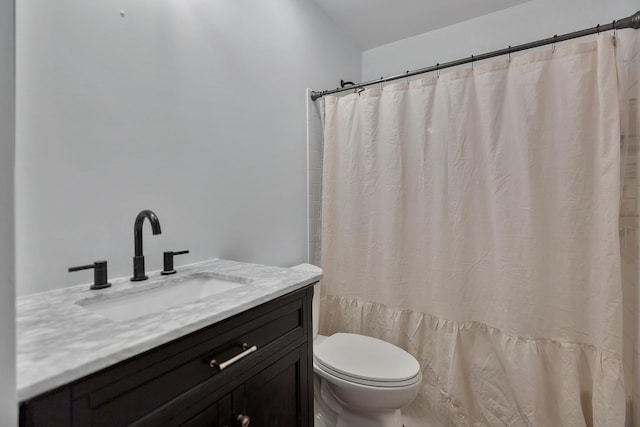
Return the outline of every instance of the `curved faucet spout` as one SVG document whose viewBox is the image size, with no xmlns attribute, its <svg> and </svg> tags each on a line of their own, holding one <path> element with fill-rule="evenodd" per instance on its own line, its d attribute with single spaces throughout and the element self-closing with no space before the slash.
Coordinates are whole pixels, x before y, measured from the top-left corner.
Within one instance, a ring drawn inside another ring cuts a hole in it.
<svg viewBox="0 0 640 427">
<path fill-rule="evenodd" d="M 153 235 L 161 234 L 161 228 L 160 223 L 157 216 L 153 211 L 149 210 L 142 210 L 137 216 L 135 220 L 134 227 L 134 244 L 135 256 L 143 256 L 143 234 L 142 232 L 144 220 L 147 219 L 149 220 L 152 230 Z"/>
<path fill-rule="evenodd" d="M 155 213 L 150 210 L 143 210 L 136 217 L 134 225 L 134 247 L 133 270 L 133 274 L 132 281 L 138 281 L 145 280 L 149 277 L 145 273 L 143 249 L 143 224 L 145 219 L 148 219 L 154 235 L 161 234 L 161 229 L 159 221 Z"/>
</svg>

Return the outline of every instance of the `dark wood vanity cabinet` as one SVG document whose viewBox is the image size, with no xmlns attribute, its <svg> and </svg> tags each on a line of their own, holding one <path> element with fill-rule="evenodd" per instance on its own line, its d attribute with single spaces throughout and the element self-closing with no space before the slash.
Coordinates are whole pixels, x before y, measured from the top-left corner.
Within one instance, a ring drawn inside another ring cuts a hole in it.
<svg viewBox="0 0 640 427">
<path fill-rule="evenodd" d="M 20 404 L 20 426 L 43 426 L 106 427 L 129 426 L 284 427 L 313 426 L 312 318 L 311 311 L 313 288 L 309 286 L 249 310 L 134 357 L 48 393 Z M 256 345 L 257 349 L 220 370 L 216 367 Z M 219 363 L 211 367 L 212 359 Z"/>
</svg>

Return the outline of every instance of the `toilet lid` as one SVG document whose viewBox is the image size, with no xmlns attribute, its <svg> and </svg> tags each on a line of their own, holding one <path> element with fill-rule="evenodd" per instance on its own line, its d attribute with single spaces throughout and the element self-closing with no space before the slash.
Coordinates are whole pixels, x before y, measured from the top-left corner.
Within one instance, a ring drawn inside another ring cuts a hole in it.
<svg viewBox="0 0 640 427">
<path fill-rule="evenodd" d="M 328 370 L 338 373 L 340 377 L 347 377 L 361 383 L 392 383 L 399 385 L 415 378 L 420 373 L 420 368 L 416 359 L 408 353 L 396 346 L 384 341 L 371 337 L 355 334 L 337 333 L 325 339 L 314 350 L 314 356 L 317 363 Z"/>
</svg>

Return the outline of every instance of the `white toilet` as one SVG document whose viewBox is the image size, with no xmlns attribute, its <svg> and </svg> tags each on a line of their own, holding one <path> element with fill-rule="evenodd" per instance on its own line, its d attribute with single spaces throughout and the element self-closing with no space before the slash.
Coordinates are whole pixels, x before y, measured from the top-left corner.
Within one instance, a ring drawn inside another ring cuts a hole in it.
<svg viewBox="0 0 640 427">
<path fill-rule="evenodd" d="M 313 335 L 315 411 L 315 427 L 402 427 L 400 409 L 413 401 L 421 386 L 422 376 L 419 364 L 415 358 L 405 351 L 387 342 L 374 338 L 356 334 L 338 333 L 328 337 L 318 335 L 319 317 L 320 283 L 314 287 L 313 314 Z M 308 264 L 302 264 L 291 268 L 321 272 L 321 268 Z"/>
</svg>

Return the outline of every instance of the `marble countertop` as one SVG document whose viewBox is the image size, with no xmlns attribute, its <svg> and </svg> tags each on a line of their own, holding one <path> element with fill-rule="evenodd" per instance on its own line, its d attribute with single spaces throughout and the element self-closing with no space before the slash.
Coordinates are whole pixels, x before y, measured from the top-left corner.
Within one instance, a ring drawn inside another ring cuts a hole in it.
<svg viewBox="0 0 640 427">
<path fill-rule="evenodd" d="M 78 379 L 136 355 L 318 281 L 322 277 L 320 273 L 217 259 L 179 267 L 177 275 L 161 276 L 159 272 L 149 273 L 149 280 L 142 282 L 130 282 L 128 277 L 110 280 L 113 287 L 101 290 L 90 290 L 87 284 L 18 297 L 16 303 L 17 347 L 17 385 L 19 400 L 23 401 Z M 186 278 L 205 274 L 243 284 L 236 288 L 189 303 L 126 321 L 110 320 L 84 307 L 85 305 L 145 290 L 178 283 Z"/>
</svg>

